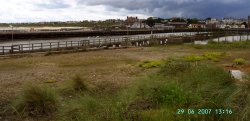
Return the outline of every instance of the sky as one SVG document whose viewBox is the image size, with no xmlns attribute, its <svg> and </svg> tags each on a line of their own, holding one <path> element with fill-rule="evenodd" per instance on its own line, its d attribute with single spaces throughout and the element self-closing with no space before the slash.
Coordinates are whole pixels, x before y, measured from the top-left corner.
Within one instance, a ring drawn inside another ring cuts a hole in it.
<svg viewBox="0 0 250 121">
<path fill-rule="evenodd" d="M 245 18 L 250 14 L 250 0 L 0 0 L 0 23 L 15 23 L 24 22 L 63 21 L 70 21 L 93 20 L 119 19 L 124 19 L 128 16 L 137 16 L 140 18 L 146 18 L 152 16 L 165 18 L 176 17 L 203 18 L 211 17 L 216 18 L 230 17 Z"/>
</svg>

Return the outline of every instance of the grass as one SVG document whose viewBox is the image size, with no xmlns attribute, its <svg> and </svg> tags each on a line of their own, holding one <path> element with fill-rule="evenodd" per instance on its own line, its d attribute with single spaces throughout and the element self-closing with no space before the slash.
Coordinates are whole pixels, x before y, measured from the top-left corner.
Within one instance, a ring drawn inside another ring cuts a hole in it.
<svg viewBox="0 0 250 121">
<path fill-rule="evenodd" d="M 162 65 L 162 61 L 144 61 L 138 65 L 140 66 L 138 67 L 147 68 L 147 69 L 150 68 L 156 68 L 161 66 Z"/>
<path fill-rule="evenodd" d="M 221 61 L 219 60 L 222 58 L 228 56 L 226 52 L 203 52 L 205 53 L 201 56 L 196 55 L 192 55 L 184 56 L 183 59 L 190 62 L 194 62 L 206 60 L 211 60 L 215 62 Z"/>
<path fill-rule="evenodd" d="M 190 45 L 193 47 L 197 49 L 228 49 L 226 50 L 231 49 L 249 49 L 250 47 L 250 41 L 246 40 L 247 41 L 230 42 L 217 42 L 209 41 L 207 45 Z"/>
<path fill-rule="evenodd" d="M 19 106 L 14 106 L 18 113 L 17 120 L 42 120 L 47 117 L 53 121 L 69 120 L 70 121 L 80 121 L 84 120 L 103 121 L 152 120 L 150 121 L 167 120 L 225 120 L 229 121 L 238 120 L 245 120 L 249 119 L 249 94 L 249 84 L 242 82 L 235 82 L 228 73 L 222 69 L 220 64 L 231 64 L 234 58 L 242 57 L 247 60 L 249 50 L 245 49 L 239 49 L 230 51 L 230 57 L 222 56 L 223 52 L 204 48 L 198 51 L 194 49 L 183 46 L 169 46 L 166 48 L 162 47 L 137 49 L 131 48 L 124 50 L 88 52 L 89 53 L 77 53 L 47 56 L 45 57 L 31 57 L 20 59 L 11 59 L 1 60 L 0 65 L 5 68 L 0 68 L 0 75 L 2 79 L 6 79 L 0 87 L 4 89 L 0 94 L 9 95 L 13 93 L 1 93 L 7 90 L 16 90 L 26 80 L 32 80 L 37 85 L 44 85 L 55 88 L 57 93 L 55 97 L 59 96 L 55 110 L 49 111 L 49 114 L 38 113 L 39 117 L 35 117 L 31 111 L 17 108 Z M 210 108 L 214 109 L 219 108 L 229 108 L 233 109 L 233 115 L 178 115 L 177 112 L 179 108 L 187 109 Z M 152 69 L 140 69 L 137 64 L 143 60 L 159 60 L 171 57 L 182 57 L 187 55 L 191 55 L 191 61 L 194 59 L 196 63 L 193 63 L 184 59 L 174 59 L 162 60 L 160 66 L 153 62 Z M 198 61 L 200 57 L 205 58 L 206 51 L 208 56 L 219 58 L 224 61 L 220 63 L 210 63 L 206 61 Z M 6 113 L 6 117 L 13 117 L 12 113 Z M 19 80 L 15 86 L 10 84 L 14 84 L 13 80 Z M 76 78 L 71 78 L 73 74 L 79 76 Z M 89 88 L 90 83 L 95 88 Z M 14 102 L 19 102 L 21 96 Z M 49 88 L 42 88 L 39 86 L 43 91 Z M 15 68 L 14 72 L 9 66 Z M 24 70 L 23 65 L 27 65 Z"/>
<path fill-rule="evenodd" d="M 74 77 L 72 81 L 72 88 L 76 91 L 84 91 L 88 90 L 88 86 L 86 84 L 86 80 L 84 80 L 84 79 L 77 75 L 77 76 Z"/>
<path fill-rule="evenodd" d="M 90 94 L 78 97 L 74 97 L 63 103 L 63 105 L 57 115 L 57 120 L 65 120 L 74 121 L 85 120 L 102 121 L 109 120 L 107 121 L 126 120 L 156 120 L 154 121 L 163 120 L 224 120 L 228 121 L 241 120 L 246 120 L 248 117 L 244 115 L 249 115 L 247 99 L 243 96 L 248 96 L 247 90 L 249 90 L 249 87 L 242 87 L 235 84 L 230 74 L 223 69 L 217 66 L 197 63 L 190 63 L 183 60 L 171 59 L 166 61 L 159 71 L 139 79 L 127 87 L 122 89 L 111 95 L 99 94 L 90 95 Z M 178 109 L 197 109 L 208 108 L 213 110 L 223 108 L 231 109 L 235 112 L 230 116 L 212 114 L 208 115 L 178 115 L 177 113 Z"/>
<path fill-rule="evenodd" d="M 51 113 L 54 113 L 57 109 L 58 103 L 59 105 L 58 98 L 58 97 L 55 91 L 51 89 L 37 86 L 33 85 L 28 85 L 30 86 L 26 86 L 22 93 L 17 100 L 13 103 L 16 113 L 17 113 L 21 116 L 38 116 L 51 115 Z"/>
</svg>

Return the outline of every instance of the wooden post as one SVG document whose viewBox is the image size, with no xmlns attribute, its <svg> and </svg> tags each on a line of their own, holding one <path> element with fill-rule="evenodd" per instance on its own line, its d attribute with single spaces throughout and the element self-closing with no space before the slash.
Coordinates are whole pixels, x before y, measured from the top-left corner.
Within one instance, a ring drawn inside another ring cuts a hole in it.
<svg viewBox="0 0 250 121">
<path fill-rule="evenodd" d="M 5 51 L 4 47 L 6 46 L 2 46 L 2 54 L 4 55 L 5 54 L 4 49 Z"/>
<path fill-rule="evenodd" d="M 43 50 L 43 43 L 41 43 L 41 50 Z"/>
<path fill-rule="evenodd" d="M 23 45 L 21 45 L 21 50 L 23 53 Z"/>
<path fill-rule="evenodd" d="M 32 52 L 34 49 L 34 44 L 32 44 Z"/>
</svg>

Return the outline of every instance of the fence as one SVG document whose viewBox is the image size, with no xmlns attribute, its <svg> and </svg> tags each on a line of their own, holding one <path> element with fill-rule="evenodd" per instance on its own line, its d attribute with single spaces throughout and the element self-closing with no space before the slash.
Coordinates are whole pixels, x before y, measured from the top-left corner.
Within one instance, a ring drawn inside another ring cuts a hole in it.
<svg viewBox="0 0 250 121">
<path fill-rule="evenodd" d="M 17 44 L 9 46 L 0 46 L 0 55 L 6 55 L 20 53 L 40 52 L 51 51 L 55 51 L 71 49 L 84 49 L 96 47 L 101 47 L 105 46 L 109 47 L 115 45 L 124 45 L 122 46 L 137 45 L 141 43 L 146 43 L 141 41 L 144 40 L 150 39 L 155 40 L 158 38 L 163 38 L 168 39 L 172 37 L 182 37 L 182 39 L 186 37 L 188 37 L 193 41 L 203 38 L 205 38 L 201 40 L 206 40 L 210 39 L 219 40 L 217 41 L 227 40 L 227 37 L 222 38 L 224 37 L 222 36 L 233 36 L 233 41 L 236 38 L 232 35 L 230 35 L 227 33 L 221 34 L 219 35 L 215 33 L 193 33 L 187 32 L 185 33 L 170 34 L 152 35 L 146 35 L 130 37 L 110 38 L 106 38 L 90 39 L 78 41 L 68 41 L 48 42 L 35 43 L 27 44 Z M 238 36 L 240 40 L 245 39 L 250 39 L 249 35 L 236 35 Z M 167 43 L 162 41 L 157 43 L 163 43 Z M 149 44 L 149 41 L 145 42 Z"/>
<path fill-rule="evenodd" d="M 0 46 L 0 55 L 5 55 L 19 53 L 39 52 L 49 51 L 53 51 L 67 49 L 78 49 L 85 48 L 98 47 L 111 45 L 120 44 L 124 43 L 124 44 L 128 45 L 128 42 L 138 41 L 148 39 L 154 37 L 152 38 L 157 38 L 168 37 L 165 35 L 156 35 L 152 36 L 148 36 L 150 37 L 144 36 L 127 37 L 115 38 L 111 38 L 93 39 L 89 40 L 73 41 L 67 41 L 49 42 L 36 43 L 26 44 L 19 44 L 8 46 Z"/>
</svg>

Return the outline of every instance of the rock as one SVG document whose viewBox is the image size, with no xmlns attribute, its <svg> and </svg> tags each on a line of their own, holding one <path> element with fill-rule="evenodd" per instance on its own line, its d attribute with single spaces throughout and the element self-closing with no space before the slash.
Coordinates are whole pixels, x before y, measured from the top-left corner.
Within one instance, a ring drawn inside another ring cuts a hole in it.
<svg viewBox="0 0 250 121">
<path fill-rule="evenodd" d="M 239 80 L 240 81 L 244 81 L 244 77 L 247 75 L 239 70 L 230 70 L 230 72 L 233 78 Z"/>
</svg>

